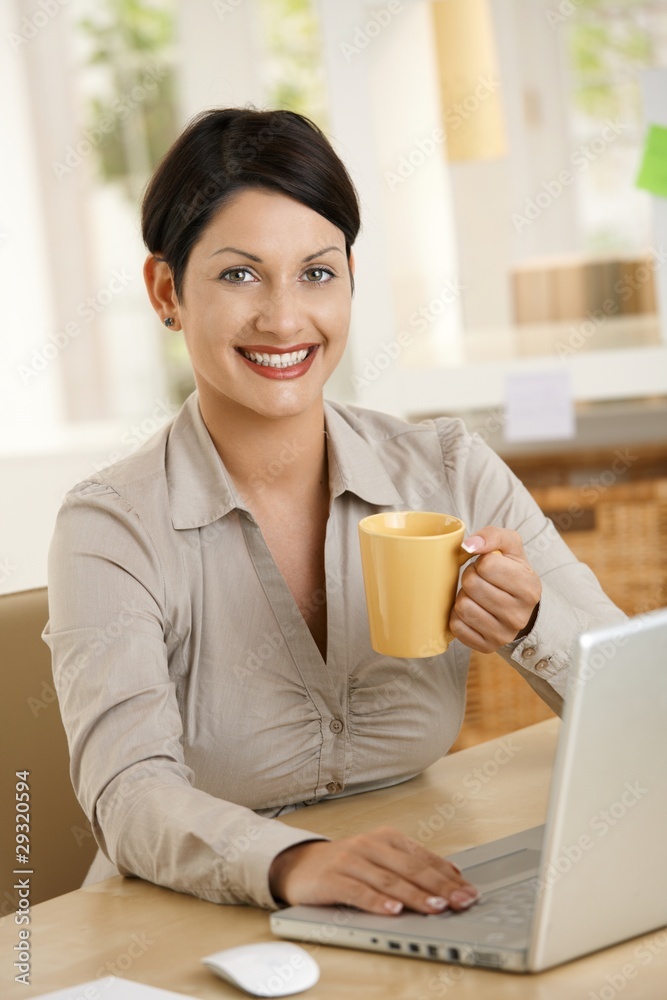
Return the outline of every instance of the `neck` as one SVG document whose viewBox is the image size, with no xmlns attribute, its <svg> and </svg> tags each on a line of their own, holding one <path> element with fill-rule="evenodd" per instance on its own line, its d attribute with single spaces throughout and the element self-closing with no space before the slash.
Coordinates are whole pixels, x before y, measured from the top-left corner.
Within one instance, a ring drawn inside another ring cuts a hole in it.
<svg viewBox="0 0 667 1000">
<path fill-rule="evenodd" d="M 271 496 L 303 496 L 328 487 L 328 470 L 323 401 L 321 397 L 307 410 L 294 416 L 268 418 L 228 400 L 222 408 L 218 397 L 214 402 L 200 386 L 199 403 L 205 424 L 217 450 L 240 495 L 252 510 L 268 502 Z"/>
</svg>

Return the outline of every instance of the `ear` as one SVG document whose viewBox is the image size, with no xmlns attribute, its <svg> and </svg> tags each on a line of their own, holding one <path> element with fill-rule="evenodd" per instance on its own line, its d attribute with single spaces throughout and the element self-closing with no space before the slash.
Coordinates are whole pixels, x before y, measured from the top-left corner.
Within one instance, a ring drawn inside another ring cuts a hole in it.
<svg viewBox="0 0 667 1000">
<path fill-rule="evenodd" d="M 173 319 L 174 323 L 171 330 L 181 330 L 181 326 L 179 305 L 174 286 L 172 273 L 167 263 L 158 256 L 151 254 L 145 260 L 143 271 L 144 280 L 151 303 L 162 324 L 169 317 Z"/>
</svg>

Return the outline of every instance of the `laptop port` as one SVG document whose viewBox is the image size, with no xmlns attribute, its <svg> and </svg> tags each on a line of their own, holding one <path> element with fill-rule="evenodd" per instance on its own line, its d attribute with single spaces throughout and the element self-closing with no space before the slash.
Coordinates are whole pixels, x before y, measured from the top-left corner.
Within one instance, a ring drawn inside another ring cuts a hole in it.
<svg viewBox="0 0 667 1000">
<path fill-rule="evenodd" d="M 419 944 L 413 943 L 409 943 L 408 946 L 409 951 L 413 953 L 418 953 L 420 952 L 420 948 Z"/>
<path fill-rule="evenodd" d="M 429 957 L 436 958 L 438 957 L 438 947 L 431 945 L 427 945 L 427 953 Z"/>
<path fill-rule="evenodd" d="M 390 949 L 396 950 L 400 950 L 402 945 L 398 942 L 394 941 L 388 941 L 388 945 Z"/>
<path fill-rule="evenodd" d="M 503 957 L 495 952 L 478 950 L 474 950 L 474 958 L 477 964 L 495 968 L 502 968 L 504 964 Z"/>
<path fill-rule="evenodd" d="M 460 950 L 455 947 L 451 947 L 447 949 L 447 959 L 450 961 L 456 962 L 460 961 Z"/>
</svg>

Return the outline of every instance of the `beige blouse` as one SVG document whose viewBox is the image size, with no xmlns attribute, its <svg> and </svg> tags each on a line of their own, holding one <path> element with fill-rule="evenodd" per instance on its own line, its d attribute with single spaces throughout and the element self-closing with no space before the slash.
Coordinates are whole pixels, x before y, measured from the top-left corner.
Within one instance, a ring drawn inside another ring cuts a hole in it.
<svg viewBox="0 0 667 1000">
<path fill-rule="evenodd" d="M 404 781 L 447 753 L 458 732 L 464 711 L 468 650 L 456 640 L 445 653 L 430 659 L 390 659 L 371 650 L 361 573 L 357 525 L 362 517 L 380 510 L 421 509 L 454 513 L 471 532 L 490 523 L 519 530 L 530 562 L 543 580 L 543 597 L 533 632 L 499 651 L 557 711 L 566 690 L 570 648 L 574 635 L 592 626 L 624 617 L 602 592 L 590 569 L 578 562 L 518 480 L 478 436 L 469 436 L 460 420 L 443 418 L 414 425 L 388 415 L 326 402 L 325 406 L 331 501 L 325 548 L 328 655 L 326 663 L 272 558 L 258 526 L 226 472 L 201 417 L 195 392 L 174 419 L 134 454 L 71 489 L 59 513 L 49 559 L 49 622 L 43 634 L 52 651 L 54 676 L 70 750 L 72 782 L 100 848 L 86 883 L 121 872 L 218 902 L 241 902 L 276 908 L 267 883 L 270 861 L 284 848 L 314 836 L 274 818 L 296 807 Z"/>
</svg>

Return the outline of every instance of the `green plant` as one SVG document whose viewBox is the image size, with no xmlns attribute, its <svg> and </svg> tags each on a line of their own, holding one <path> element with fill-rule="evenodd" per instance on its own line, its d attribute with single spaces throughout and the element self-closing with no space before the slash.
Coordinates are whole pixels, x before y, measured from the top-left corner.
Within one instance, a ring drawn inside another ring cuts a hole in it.
<svg viewBox="0 0 667 1000">
<path fill-rule="evenodd" d="M 170 59 L 174 33 L 174 3 L 155 4 L 145 0 L 98 0 L 78 25 L 88 49 L 87 64 L 101 71 L 91 75 L 96 84 L 86 99 L 85 116 L 88 130 L 97 129 L 104 120 L 108 129 L 96 149 L 99 172 L 105 182 L 120 182 L 131 199 L 135 198 L 177 132 L 173 70 Z"/>
</svg>

